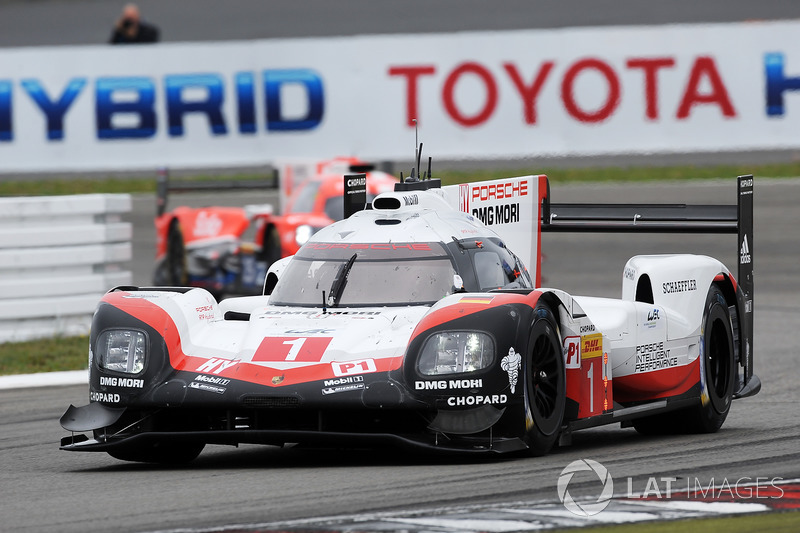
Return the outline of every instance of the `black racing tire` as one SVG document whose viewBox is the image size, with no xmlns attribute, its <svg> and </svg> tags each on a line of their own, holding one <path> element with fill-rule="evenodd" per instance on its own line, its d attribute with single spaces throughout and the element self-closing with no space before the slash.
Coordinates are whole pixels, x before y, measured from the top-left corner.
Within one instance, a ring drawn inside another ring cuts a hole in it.
<svg viewBox="0 0 800 533">
<path fill-rule="evenodd" d="M 275 226 L 270 225 L 265 228 L 262 249 L 262 260 L 265 262 L 267 270 L 277 260 L 281 259 L 282 255 L 281 245 L 279 232 Z"/>
<path fill-rule="evenodd" d="M 690 430 L 695 433 L 713 433 L 720 429 L 728 414 L 734 393 L 735 373 L 735 352 L 731 320 L 727 304 L 721 291 L 717 287 L 712 285 L 707 298 L 701 332 L 703 347 L 702 361 L 703 381 L 702 402 L 690 411 L 691 415 L 688 419 Z"/>
<path fill-rule="evenodd" d="M 166 280 L 169 285 L 174 286 L 186 286 L 188 283 L 187 262 L 185 244 L 181 226 L 177 219 L 171 223 L 168 231 L 166 255 L 165 263 L 166 269 Z"/>
<path fill-rule="evenodd" d="M 134 448 L 123 448 L 108 451 L 109 455 L 119 460 L 134 462 L 152 463 L 169 465 L 184 464 L 188 463 L 197 458 L 205 447 L 205 443 L 185 442 L 157 442 L 144 446 L 138 446 Z"/>
<path fill-rule="evenodd" d="M 528 353 L 523 364 L 527 410 L 530 416 L 526 416 L 526 431 L 525 440 L 531 455 L 540 456 L 547 454 L 555 444 L 562 428 L 566 401 L 566 379 L 560 334 L 557 322 L 551 309 L 541 304 L 534 309 L 534 319 L 530 332 Z"/>
<path fill-rule="evenodd" d="M 633 421 L 633 426 L 639 433 L 646 434 L 713 433 L 720 429 L 728 414 L 733 396 L 735 380 L 735 354 L 731 320 L 727 304 L 721 290 L 712 284 L 707 297 L 701 327 L 702 358 L 701 363 L 701 400 L 694 406 L 665 414 L 648 417 Z"/>
</svg>

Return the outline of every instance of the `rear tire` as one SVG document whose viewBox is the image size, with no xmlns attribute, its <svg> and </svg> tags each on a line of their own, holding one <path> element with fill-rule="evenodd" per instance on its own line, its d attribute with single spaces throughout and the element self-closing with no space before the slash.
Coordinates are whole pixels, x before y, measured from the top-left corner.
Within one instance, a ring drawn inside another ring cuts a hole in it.
<svg viewBox="0 0 800 533">
<path fill-rule="evenodd" d="M 526 415 L 526 433 L 525 440 L 532 455 L 539 456 L 547 454 L 557 441 L 563 423 L 566 399 L 566 388 L 565 371 L 559 329 L 552 311 L 544 305 L 538 305 L 534 311 L 534 321 L 531 328 L 528 355 L 523 366 L 525 379 Z"/>
<path fill-rule="evenodd" d="M 188 278 L 186 262 L 186 254 L 184 240 L 180 223 L 174 219 L 169 228 L 167 241 L 166 260 L 166 271 L 167 283 L 173 286 L 186 286 L 188 283 Z"/>
<path fill-rule="evenodd" d="M 723 425 L 729 411 L 734 391 L 735 369 L 735 355 L 731 321 L 727 304 L 719 288 L 712 284 L 707 297 L 701 327 L 701 401 L 696 406 L 660 415 L 652 416 L 633 421 L 633 426 L 640 434 L 714 433 Z"/>
</svg>

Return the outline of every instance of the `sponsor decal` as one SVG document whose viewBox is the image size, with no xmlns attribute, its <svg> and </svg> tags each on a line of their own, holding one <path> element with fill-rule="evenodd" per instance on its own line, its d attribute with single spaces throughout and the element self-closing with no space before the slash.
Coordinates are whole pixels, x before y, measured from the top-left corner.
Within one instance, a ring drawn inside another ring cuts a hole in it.
<svg viewBox="0 0 800 533">
<path fill-rule="evenodd" d="M 343 376 L 377 372 L 376 364 L 373 359 L 364 359 L 362 360 L 358 360 L 341 362 L 335 361 L 331 363 L 332 370 L 335 376 Z"/>
<path fill-rule="evenodd" d="M 200 306 L 195 308 L 196 313 L 199 320 L 209 320 L 214 319 L 213 306 L 209 304 L 209 305 Z"/>
<path fill-rule="evenodd" d="M 346 182 L 347 186 L 350 187 L 362 186 L 366 185 L 366 176 L 360 176 L 358 177 L 348 178 Z"/>
<path fill-rule="evenodd" d="M 469 195 L 469 184 L 459 184 L 459 205 L 460 211 L 465 213 L 469 213 L 469 204 L 470 200 Z"/>
<path fill-rule="evenodd" d="M 314 242 L 305 244 L 307 249 L 316 250 L 341 249 L 346 250 L 378 250 L 391 251 L 395 250 L 414 251 L 432 251 L 429 244 L 425 243 L 330 243 Z"/>
<path fill-rule="evenodd" d="M 419 199 L 418 195 L 414 194 L 412 195 L 403 195 L 402 197 L 404 201 L 404 205 L 407 206 L 415 206 L 419 204 Z"/>
<path fill-rule="evenodd" d="M 339 393 L 344 392 L 349 392 L 359 390 L 363 390 L 365 387 L 364 383 L 354 383 L 356 384 L 339 385 L 339 386 L 324 388 L 322 390 L 322 395 L 327 395 Z"/>
<path fill-rule="evenodd" d="M 364 376 L 347 376 L 334 379 L 326 380 L 323 383 L 325 387 L 335 386 L 339 385 L 357 383 L 364 383 Z"/>
<path fill-rule="evenodd" d="M 484 201 L 499 200 L 527 196 L 529 191 L 528 188 L 528 182 L 523 180 L 502 183 L 483 185 L 473 185 L 471 195 L 472 201 Z"/>
<path fill-rule="evenodd" d="M 520 354 L 516 353 L 513 347 L 510 347 L 508 354 L 501 361 L 501 368 L 507 372 L 508 376 L 511 393 L 515 393 L 515 388 L 517 383 L 519 370 L 521 366 L 521 358 Z"/>
<path fill-rule="evenodd" d="M 212 358 L 207 361 L 194 370 L 198 372 L 219 374 L 226 369 L 236 365 L 241 361 L 237 360 L 230 360 L 224 359 Z"/>
<path fill-rule="evenodd" d="M 98 402 L 113 403 L 120 403 L 120 395 L 115 393 L 110 393 L 96 392 L 92 391 L 90 394 L 90 401 Z"/>
<path fill-rule="evenodd" d="M 207 237 L 213 237 L 218 235 L 223 225 L 222 221 L 216 213 L 204 211 L 200 211 L 197 216 L 193 230 L 193 235 L 200 238 Z"/>
<path fill-rule="evenodd" d="M 649 372 L 663 369 L 678 366 L 678 358 L 675 356 L 670 356 L 670 349 L 665 349 L 663 341 L 636 346 L 636 359 L 635 372 L 640 373 Z"/>
<path fill-rule="evenodd" d="M 601 332 L 594 334 L 581 337 L 581 359 L 584 360 L 599 357 L 603 355 L 602 336 Z"/>
<path fill-rule="evenodd" d="M 473 208 L 471 214 L 487 226 L 503 224 L 509 224 L 519 222 L 520 218 L 520 203 Z"/>
<path fill-rule="evenodd" d="M 215 385 L 222 386 L 226 386 L 230 383 L 230 379 L 213 376 L 203 375 L 205 374 L 200 374 L 195 377 L 194 381 L 198 382 L 202 382 Z"/>
<path fill-rule="evenodd" d="M 448 380 L 426 381 L 415 381 L 415 390 L 437 390 L 460 389 L 471 389 L 482 388 L 483 384 L 482 379 L 458 379 Z"/>
<path fill-rule="evenodd" d="M 636 270 L 632 268 L 628 267 L 625 267 L 624 272 L 624 278 L 631 281 L 634 281 L 636 276 Z"/>
<path fill-rule="evenodd" d="M 337 330 L 333 329 L 291 329 L 284 331 L 285 334 L 296 335 L 307 335 L 328 334 L 332 334 Z"/>
<path fill-rule="evenodd" d="M 590 325 L 580 326 L 580 333 L 582 334 L 587 333 L 594 332 L 596 328 L 593 324 L 588 324 Z"/>
<path fill-rule="evenodd" d="M 564 339 L 564 350 L 565 368 L 570 369 L 578 369 L 581 365 L 581 352 L 580 348 L 581 342 L 581 338 L 577 336 L 569 336 Z"/>
<path fill-rule="evenodd" d="M 119 377 L 104 376 L 100 376 L 100 385 L 105 386 L 129 388 L 144 388 L 145 385 L 144 380 L 140 379 Z"/>
<path fill-rule="evenodd" d="M 363 376 L 347 376 L 335 379 L 325 380 L 323 384 L 322 394 L 326 395 L 357 390 L 361 390 L 365 388 Z"/>
<path fill-rule="evenodd" d="M 324 315 L 317 311 L 284 311 L 270 310 L 266 316 L 270 317 L 291 316 L 298 315 L 310 318 L 318 318 L 341 315 L 366 316 L 371 316 L 380 315 L 381 311 L 334 311 L 330 310 Z"/>
<path fill-rule="evenodd" d="M 743 241 L 740 250 L 740 264 L 750 264 L 752 261 L 748 241 L 747 235 L 744 235 Z"/>
<path fill-rule="evenodd" d="M 211 384 L 200 382 L 196 382 L 194 381 L 189 384 L 189 388 L 197 390 L 201 390 L 214 393 L 221 394 L 226 393 L 226 387 L 223 387 Z"/>
<path fill-rule="evenodd" d="M 664 294 L 668 294 L 684 292 L 697 290 L 697 283 L 695 279 L 690 279 L 688 280 L 684 280 L 665 282 L 662 285 L 662 289 Z"/>
<path fill-rule="evenodd" d="M 503 394 L 496 394 L 492 395 L 485 395 L 463 396 L 451 397 L 447 398 L 447 404 L 452 407 L 465 406 L 473 406 L 499 404 L 503 404 L 507 403 L 507 395 Z"/>
<path fill-rule="evenodd" d="M 660 310 L 657 308 L 653 308 L 652 310 L 648 311 L 646 319 L 643 323 L 642 326 L 648 329 L 653 329 L 657 327 L 659 323 L 660 319 Z"/>
</svg>

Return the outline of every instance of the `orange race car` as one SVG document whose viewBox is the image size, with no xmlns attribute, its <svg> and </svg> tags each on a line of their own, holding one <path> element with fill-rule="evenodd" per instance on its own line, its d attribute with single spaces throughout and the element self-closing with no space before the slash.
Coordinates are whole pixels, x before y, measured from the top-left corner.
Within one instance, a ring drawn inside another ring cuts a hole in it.
<svg viewBox="0 0 800 533">
<path fill-rule="evenodd" d="M 311 165 L 287 165 L 282 171 L 280 178 L 262 181 L 234 181 L 207 183 L 169 182 L 165 173 L 159 177 L 158 212 L 155 222 L 157 241 L 154 283 L 160 285 L 204 287 L 218 297 L 228 294 L 261 294 L 267 269 L 275 260 L 292 255 L 317 231 L 343 217 L 344 176 L 356 173 L 367 173 L 367 202 L 371 201 L 377 194 L 393 190 L 396 178 L 356 159 L 340 158 Z M 250 188 L 275 188 L 280 181 L 282 214 L 275 214 L 271 204 L 230 207 L 213 206 L 197 208 L 182 206 L 166 212 L 167 191 L 230 190 Z"/>
</svg>

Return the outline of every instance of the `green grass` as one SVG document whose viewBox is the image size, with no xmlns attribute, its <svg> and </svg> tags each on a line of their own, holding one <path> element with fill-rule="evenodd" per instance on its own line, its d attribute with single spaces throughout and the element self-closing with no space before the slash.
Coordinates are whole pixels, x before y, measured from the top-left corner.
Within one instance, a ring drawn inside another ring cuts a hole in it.
<svg viewBox="0 0 800 533">
<path fill-rule="evenodd" d="M 507 176 L 520 176 L 532 174 L 547 174 L 552 183 L 593 182 L 628 182 L 689 180 L 723 178 L 729 178 L 746 174 L 775 178 L 800 176 L 800 162 L 757 165 L 678 166 L 664 167 L 612 167 L 578 168 L 573 169 L 532 167 L 511 169 L 445 170 L 434 172 L 434 176 L 442 179 L 444 185 L 491 179 Z M 156 181 L 154 177 L 111 178 L 52 178 L 36 180 L 24 180 L 4 179 L 0 184 L 0 196 L 31 196 L 100 193 L 155 193 Z M 270 176 L 253 174 L 211 175 L 190 176 L 192 180 L 238 180 L 263 179 Z"/>
<path fill-rule="evenodd" d="M 69 370 L 78 370 L 87 368 L 88 362 L 88 336 L 79 336 L 38 340 L 13 343 L 0 343 L 0 375 L 21 374 Z"/>
<path fill-rule="evenodd" d="M 564 530 L 553 530 L 554 532 L 567 531 L 586 533 L 748 533 L 766 531 L 773 533 L 794 533 L 800 530 L 800 513 L 794 511 L 790 512 L 778 512 L 731 516 L 715 518 L 636 523 Z"/>
</svg>

